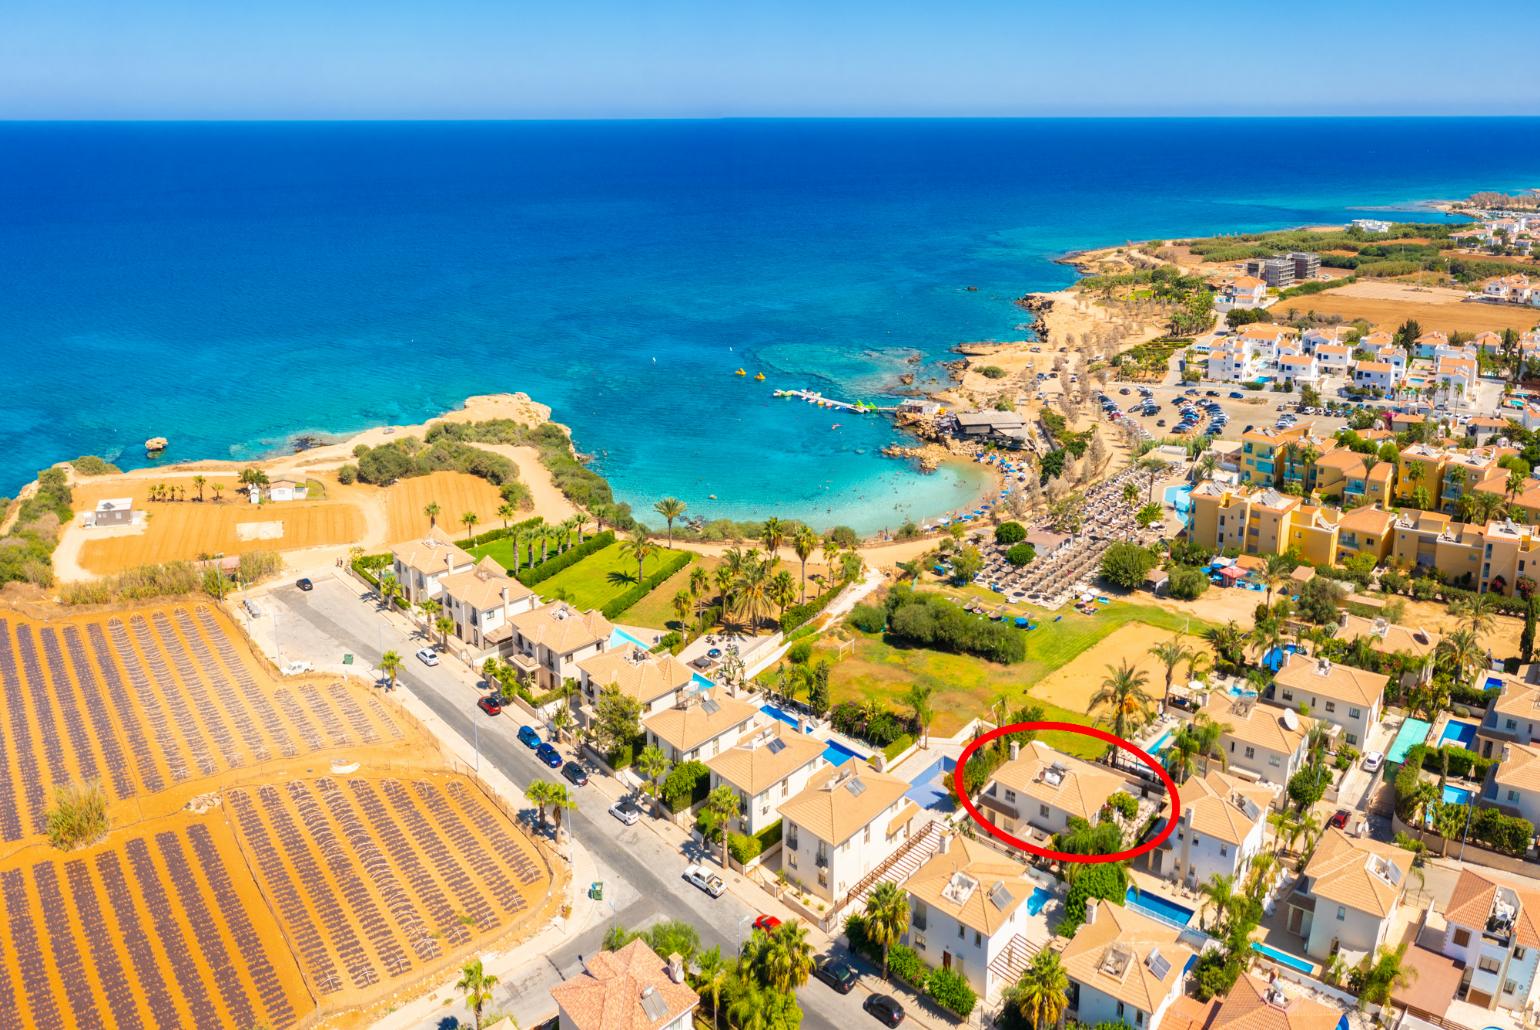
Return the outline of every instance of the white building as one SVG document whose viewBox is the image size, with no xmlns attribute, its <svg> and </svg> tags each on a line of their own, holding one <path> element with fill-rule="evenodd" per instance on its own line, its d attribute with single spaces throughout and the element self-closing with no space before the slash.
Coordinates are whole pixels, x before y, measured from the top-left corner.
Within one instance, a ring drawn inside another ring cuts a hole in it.
<svg viewBox="0 0 1540 1030">
<path fill-rule="evenodd" d="M 1346 374 L 1353 364 L 1352 347 L 1346 344 L 1321 344 L 1315 348 L 1314 353 L 1319 371 L 1323 374 L 1334 375 Z"/>
<path fill-rule="evenodd" d="M 1312 720 L 1298 716 L 1294 711 L 1257 703 L 1254 698 L 1233 698 L 1221 691 L 1213 691 L 1203 711 L 1213 722 L 1226 728 L 1220 738 L 1220 747 L 1225 750 L 1229 774 L 1282 786 L 1305 762 L 1308 731 Z"/>
<path fill-rule="evenodd" d="M 910 897 L 911 917 L 903 941 L 932 966 L 949 969 L 964 976 L 986 1002 L 998 997 L 1000 991 L 1017 981 L 1035 949 L 1024 936 L 1027 913 L 1026 902 L 1036 887 L 1022 864 L 966 837 L 942 836 L 938 850 L 904 885 Z"/>
<path fill-rule="evenodd" d="M 757 834 L 780 819 L 780 805 L 804 790 L 815 773 L 827 765 L 823 755 L 826 744 L 778 720 L 747 733 L 732 746 L 707 760 L 713 789 L 725 784 L 739 793 L 746 833 Z"/>
<path fill-rule="evenodd" d="M 1512 886 L 1484 870 L 1478 873 L 1467 866 L 1462 869 L 1444 911 L 1446 926 L 1440 951 L 1464 966 L 1458 997 L 1468 1003 L 1490 1009 L 1501 1007 L 1521 1013 L 1535 1001 L 1536 967 L 1540 954 L 1540 891 Z"/>
<path fill-rule="evenodd" d="M 1277 380 L 1286 384 L 1307 384 L 1312 385 L 1319 380 L 1319 369 L 1315 358 L 1307 354 L 1281 354 L 1277 360 Z"/>
<path fill-rule="evenodd" d="M 993 812 L 996 824 L 1010 834 L 1028 825 L 1046 836 L 1066 831 L 1070 818 L 1079 818 L 1093 824 L 1112 794 L 1129 789 L 1129 782 L 1108 769 L 1062 754 L 1039 740 L 1023 745 L 1011 743 L 1011 758 L 999 767 L 981 793 L 979 804 Z"/>
<path fill-rule="evenodd" d="M 1285 707 L 1297 709 L 1301 704 L 1308 705 L 1308 716 L 1342 727 L 1345 743 L 1361 749 L 1370 729 L 1379 722 L 1387 676 L 1343 664 L 1292 653 L 1275 675 L 1271 700 Z"/>
<path fill-rule="evenodd" d="M 919 811 L 918 804 L 906 797 L 910 785 L 904 780 L 863 768 L 853 759 L 838 767 L 829 766 L 815 773 L 804 790 L 781 804 L 783 871 L 830 904 L 837 904 L 911 837 Z"/>
<path fill-rule="evenodd" d="M 1371 955 L 1385 940 L 1404 892 L 1413 856 L 1405 849 L 1368 839 L 1352 837 L 1331 826 L 1322 835 L 1293 893 L 1287 897 L 1289 931 L 1307 940 L 1306 954 L 1323 962 L 1340 947 L 1351 967 L 1362 955 Z"/>
<path fill-rule="evenodd" d="M 533 610 L 540 601 L 534 592 L 512 577 L 489 555 L 472 568 L 439 577 L 443 612 L 455 622 L 455 635 L 480 654 L 495 653 L 512 640 L 510 621 L 513 616 Z"/>
<path fill-rule="evenodd" d="M 1263 280 L 1247 275 L 1241 275 L 1225 281 L 1216 295 L 1216 308 L 1221 311 L 1236 309 L 1252 309 L 1265 307 L 1268 300 L 1267 286 Z"/>
<path fill-rule="evenodd" d="M 597 611 L 580 611 L 564 602 L 554 602 L 511 617 L 510 662 L 522 673 L 536 683 L 538 691 L 549 691 L 562 686 L 567 679 L 580 679 L 580 663 L 608 648 L 615 628 Z"/>
<path fill-rule="evenodd" d="M 400 545 L 392 550 L 392 573 L 402 588 L 406 600 L 413 605 L 428 599 L 438 599 L 441 593 L 441 581 L 446 576 L 473 568 L 477 562 L 471 555 L 457 546 L 444 531 L 434 526 L 422 540 Z"/>
<path fill-rule="evenodd" d="M 1518 816 L 1540 827 L 1540 748 L 1516 741 L 1502 743 L 1498 753 L 1503 757 L 1488 768 L 1481 793 L 1482 800 L 1510 815 Z"/>
<path fill-rule="evenodd" d="M 1388 393 L 1393 390 L 1399 379 L 1392 364 L 1386 362 L 1370 361 L 1359 361 L 1352 367 L 1352 379 L 1354 386 L 1363 389 L 1377 388 L 1382 391 Z"/>
<path fill-rule="evenodd" d="M 1183 939 L 1182 931 L 1112 902 L 1093 900 L 1086 902 L 1086 919 L 1062 952 L 1061 961 L 1070 983 L 1069 1000 L 1074 1021 L 1086 1026 L 1121 1021 L 1136 1030 L 1155 1030 L 1170 1007 L 1183 995 L 1186 966 L 1197 954 Z"/>
<path fill-rule="evenodd" d="M 293 480 L 279 479 L 263 485 L 252 484 L 248 489 L 248 498 L 251 503 L 274 502 L 288 502 L 307 499 L 309 486 Z"/>
<path fill-rule="evenodd" d="M 1280 788 L 1231 777 L 1215 769 L 1202 776 L 1192 776 L 1178 788 L 1181 813 L 1177 828 L 1161 847 L 1150 853 L 1150 871 L 1192 889 L 1207 883 L 1215 875 L 1233 876 L 1237 883 L 1242 882 L 1252 857 L 1263 849 L 1267 814 Z"/>
<path fill-rule="evenodd" d="M 678 704 L 694 683 L 694 674 L 688 665 L 666 652 L 655 654 L 628 641 L 624 641 L 617 647 L 611 647 L 578 662 L 579 688 L 588 706 L 595 704 L 604 688 L 613 687 L 639 704 L 641 718 Z"/>
<path fill-rule="evenodd" d="M 715 697 L 709 692 L 691 692 L 675 705 L 655 713 L 641 720 L 647 742 L 660 748 L 674 765 L 689 761 L 706 761 L 733 745 L 756 725 L 761 716 L 757 706 L 725 696 Z"/>
</svg>

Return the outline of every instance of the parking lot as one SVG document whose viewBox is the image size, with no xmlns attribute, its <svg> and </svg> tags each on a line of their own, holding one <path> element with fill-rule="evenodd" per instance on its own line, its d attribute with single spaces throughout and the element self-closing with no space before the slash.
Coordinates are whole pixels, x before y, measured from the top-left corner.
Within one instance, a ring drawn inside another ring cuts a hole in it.
<svg viewBox="0 0 1540 1030">
<path fill-rule="evenodd" d="M 1242 390 L 1233 384 L 1207 383 L 1191 386 L 1168 383 L 1145 384 L 1111 381 L 1106 390 L 1107 396 L 1127 418 L 1131 418 L 1156 440 L 1212 434 L 1224 439 L 1238 439 L 1246 430 L 1276 427 L 1280 416 L 1287 415 L 1312 424 L 1317 436 L 1330 436 L 1346 425 L 1346 419 L 1337 416 L 1297 414 L 1300 394 Z M 1184 408 L 1200 417 L 1184 423 Z"/>
</svg>

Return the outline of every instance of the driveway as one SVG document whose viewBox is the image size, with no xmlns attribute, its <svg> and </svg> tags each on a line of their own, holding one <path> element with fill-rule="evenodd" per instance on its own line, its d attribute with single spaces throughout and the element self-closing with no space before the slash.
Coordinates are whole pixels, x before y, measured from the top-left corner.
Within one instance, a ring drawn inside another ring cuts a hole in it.
<svg viewBox="0 0 1540 1030">
<path fill-rule="evenodd" d="M 520 977 L 497 987 L 495 1006 L 528 1025 L 552 1011 L 549 987 L 581 971 L 581 957 L 598 951 L 609 924 L 639 929 L 665 919 L 686 920 L 699 930 L 703 947 L 720 946 L 725 954 L 735 953 L 759 910 L 734 895 L 758 892 L 735 872 L 726 874 L 733 890 L 714 900 L 681 879 L 684 866 L 700 857 L 691 843 L 676 845 L 643 822 L 626 828 L 606 812 L 616 785 L 596 778 L 585 788 L 573 788 L 578 807 L 564 817 L 566 825 L 592 854 L 613 920 L 577 936 Z M 312 592 L 285 585 L 267 592 L 256 600 L 262 613 L 253 628 L 259 639 L 274 639 L 283 661 L 306 660 L 321 668 L 340 668 L 344 653 L 355 655 L 351 668 L 364 675 L 374 671 L 384 650 L 393 649 L 407 658 L 398 676 L 398 688 L 412 691 L 453 731 L 476 743 L 479 760 L 491 763 L 522 789 L 535 779 L 553 779 L 558 773 L 540 764 L 516 736 L 520 721 L 514 709 L 492 718 L 476 709 L 477 677 L 457 661 L 447 658 L 431 668 L 409 656 L 425 643 L 402 630 L 400 620 L 383 617 L 360 583 L 337 574 L 317 578 Z M 850 995 L 841 996 L 814 980 L 799 992 L 805 1026 L 827 1028 L 875 1025 L 860 1007 L 871 986 L 883 990 L 877 978 L 868 976 Z M 422 1025 L 441 1026 L 438 1019 Z"/>
</svg>

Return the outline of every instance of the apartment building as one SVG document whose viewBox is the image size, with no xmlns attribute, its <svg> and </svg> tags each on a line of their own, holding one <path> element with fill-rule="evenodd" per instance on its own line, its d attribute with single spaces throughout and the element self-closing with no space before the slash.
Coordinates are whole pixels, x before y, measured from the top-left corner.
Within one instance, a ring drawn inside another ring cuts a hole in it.
<svg viewBox="0 0 1540 1030">
<path fill-rule="evenodd" d="M 1340 727 L 1346 743 L 1362 750 L 1371 728 L 1379 722 L 1388 676 L 1319 658 L 1292 653 L 1274 676 L 1269 699 L 1282 706 L 1293 709 L 1305 704 L 1311 717 Z"/>
<path fill-rule="evenodd" d="M 1456 998 L 1491 1010 L 1500 1007 L 1522 1013 L 1535 1000 L 1536 968 L 1540 953 L 1540 893 L 1533 884 L 1515 885 L 1485 870 L 1479 872 L 1466 867 L 1461 870 L 1443 914 L 1446 924 L 1440 951 L 1464 967 Z"/>
<path fill-rule="evenodd" d="M 1296 547 L 1302 557 L 1316 565 L 1336 561 L 1336 523 L 1328 517 L 1326 510 L 1271 488 L 1255 489 L 1231 488 L 1209 481 L 1193 489 L 1191 519 L 1188 531 L 1192 540 L 1217 551 L 1232 549 L 1251 555 L 1278 554 Z"/>
<path fill-rule="evenodd" d="M 816 772 L 802 792 L 781 803 L 783 859 L 783 870 L 828 903 L 837 904 L 918 830 L 919 805 L 906 797 L 909 782 L 862 767 L 853 760 L 838 767 L 830 766 Z"/>
<path fill-rule="evenodd" d="M 756 834 L 780 819 L 780 805 L 804 790 L 815 773 L 827 764 L 823 756 L 826 744 L 777 720 L 747 732 L 734 745 L 706 760 L 713 788 L 726 784 L 739 794 L 746 833 Z"/>
<path fill-rule="evenodd" d="M 1288 929 L 1306 940 L 1306 954 L 1324 963 L 1339 947 L 1355 961 L 1361 955 L 1372 955 L 1384 942 L 1404 893 L 1413 855 L 1404 849 L 1369 839 L 1352 837 L 1331 826 L 1322 835 L 1294 890 L 1286 900 Z"/>
<path fill-rule="evenodd" d="M 1399 567 L 1436 569 L 1448 580 L 1468 588 L 1511 595 L 1520 577 L 1536 578 L 1540 574 L 1540 541 L 1536 535 L 1536 527 L 1507 520 L 1481 525 L 1459 523 L 1438 512 L 1405 512 L 1395 523 L 1391 559 Z"/>
<path fill-rule="evenodd" d="M 1337 523 L 1336 561 L 1341 562 L 1360 554 L 1372 555 L 1378 564 L 1389 554 L 1394 516 L 1376 504 L 1372 506 L 1355 508 L 1342 514 Z M 1387 477 L 1384 488 L 1388 494 L 1389 482 Z"/>
<path fill-rule="evenodd" d="M 1011 834 L 1029 826 L 1046 836 L 1067 830 L 1070 818 L 1078 818 L 1093 824 L 1112 793 L 1129 790 L 1129 782 L 1107 768 L 1062 754 L 1041 741 L 1034 741 L 1024 746 L 1012 742 L 1009 760 L 998 768 L 980 795 L 979 804 L 993 813 L 996 824 Z"/>
<path fill-rule="evenodd" d="M 1241 473 L 1243 481 L 1253 485 L 1277 486 L 1282 484 L 1283 465 L 1286 452 L 1293 448 L 1301 448 L 1314 439 L 1310 434 L 1311 424 L 1303 423 L 1288 429 L 1261 429 L 1244 433 L 1241 438 Z"/>
<path fill-rule="evenodd" d="M 942 837 L 937 852 L 903 884 L 910 900 L 911 916 L 903 941 L 932 966 L 946 968 L 965 977 L 980 997 L 992 1003 L 1004 989 L 1015 983 L 1034 950 L 1024 936 L 1027 912 L 1025 903 L 1036 887 L 1023 864 L 969 838 L 948 834 Z"/>
<path fill-rule="evenodd" d="M 1183 993 L 1186 969 L 1197 955 L 1182 932 L 1130 908 L 1110 902 L 1093 899 L 1087 902 L 1085 921 L 1061 952 L 1061 962 L 1069 981 L 1069 1008 L 1075 1022 L 1085 1026 L 1121 1022 L 1137 1030 L 1158 1030 L 1162 1019 Z"/>
</svg>

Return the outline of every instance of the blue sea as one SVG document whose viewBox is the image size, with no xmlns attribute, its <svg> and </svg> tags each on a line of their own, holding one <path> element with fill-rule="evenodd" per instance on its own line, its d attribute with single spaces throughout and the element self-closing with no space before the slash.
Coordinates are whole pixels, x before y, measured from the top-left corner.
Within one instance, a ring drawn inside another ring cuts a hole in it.
<svg viewBox="0 0 1540 1030">
<path fill-rule="evenodd" d="M 140 465 L 147 436 L 171 438 L 167 460 L 255 457 L 283 447 L 299 432 L 346 433 L 377 424 L 421 421 L 476 393 L 521 390 L 550 405 L 622 497 L 642 511 L 671 493 L 705 517 L 793 516 L 872 531 L 972 503 L 980 480 L 962 469 L 927 476 L 877 453 L 896 433 L 882 418 L 841 415 L 770 397 L 773 387 L 808 387 L 853 400 L 891 396 L 905 371 L 939 384 L 949 349 L 961 341 L 1022 338 L 1014 297 L 1071 282 L 1074 272 L 1051 259 L 1073 249 L 1134 239 L 1334 221 L 1477 190 L 1540 185 L 1540 120 L 955 120 L 443 123 L 0 123 L 0 336 L 7 372 L 0 416 L 0 493 L 10 493 L 44 464 L 89 452 Z"/>
</svg>

